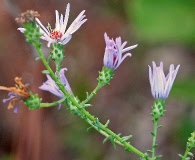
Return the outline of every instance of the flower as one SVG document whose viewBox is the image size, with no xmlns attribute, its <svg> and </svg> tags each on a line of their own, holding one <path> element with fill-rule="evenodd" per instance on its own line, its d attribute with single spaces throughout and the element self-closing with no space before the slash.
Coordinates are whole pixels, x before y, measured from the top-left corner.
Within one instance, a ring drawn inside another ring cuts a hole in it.
<svg viewBox="0 0 195 160">
<path fill-rule="evenodd" d="M 168 96 L 171 89 L 173 85 L 173 83 L 175 79 L 180 66 L 180 65 L 177 66 L 175 70 L 174 67 L 174 66 L 172 63 L 169 68 L 169 72 L 166 78 L 163 69 L 163 64 L 161 61 L 159 67 L 156 66 L 155 62 L 152 62 L 153 66 L 153 72 L 152 69 L 149 65 L 149 79 L 151 87 L 151 91 L 154 98 L 159 99 L 166 99 Z"/>
<path fill-rule="evenodd" d="M 28 85 L 24 85 L 21 80 L 22 80 L 22 78 L 16 77 L 15 80 L 16 84 L 15 87 L 8 87 L 0 86 L 0 90 L 4 90 L 9 91 L 8 96 L 10 96 L 6 99 L 3 99 L 3 103 L 7 103 L 5 102 L 10 101 L 8 105 L 8 109 L 13 109 L 14 107 L 15 102 L 18 101 L 25 100 L 30 97 L 29 91 L 28 89 Z M 14 112 L 17 112 L 18 110 L 18 106 L 16 106 L 14 110 Z"/>
<path fill-rule="evenodd" d="M 105 32 L 104 36 L 106 45 L 104 56 L 104 66 L 110 68 L 114 70 L 119 67 L 119 66 L 127 56 L 131 57 L 131 53 L 126 53 L 123 57 L 122 54 L 137 47 L 137 45 L 129 46 L 131 47 L 124 48 L 127 43 L 126 40 L 123 44 L 121 41 L 121 37 L 116 38 L 115 42 L 114 40 L 109 38 Z"/>
<path fill-rule="evenodd" d="M 44 27 L 38 18 L 35 18 L 36 21 L 40 27 L 40 32 L 44 35 L 40 37 L 42 38 L 41 39 L 48 41 L 47 47 L 48 46 L 49 48 L 51 44 L 56 42 L 61 44 L 64 45 L 69 42 L 72 37 L 72 34 L 79 29 L 82 24 L 88 20 L 83 18 L 85 18 L 84 12 L 85 14 L 85 10 L 82 11 L 72 23 L 66 31 L 66 29 L 68 21 L 70 9 L 70 5 L 68 2 L 66 9 L 65 16 L 64 16 L 61 14 L 60 16 L 59 13 L 57 10 L 55 11 L 56 17 L 55 29 L 51 29 L 51 27 L 49 23 L 46 29 L 45 27 Z M 19 28 L 17 29 L 24 33 L 25 29 L 23 28 Z"/>
<path fill-rule="evenodd" d="M 65 97 L 64 96 L 63 92 L 61 91 L 55 82 L 51 77 L 50 75 L 46 75 L 47 77 L 47 81 L 42 84 L 39 88 L 42 90 L 48 91 L 53 94 L 61 98 Z M 70 93 L 72 93 L 70 86 L 65 76 L 64 72 L 67 71 L 67 68 L 64 68 L 60 70 L 60 79 L 63 84 L 65 84 L 65 89 Z"/>
</svg>

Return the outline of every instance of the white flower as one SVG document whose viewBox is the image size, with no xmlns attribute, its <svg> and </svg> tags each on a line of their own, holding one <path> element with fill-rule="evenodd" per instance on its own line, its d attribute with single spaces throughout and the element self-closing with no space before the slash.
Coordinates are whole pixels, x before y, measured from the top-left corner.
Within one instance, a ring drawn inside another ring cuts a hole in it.
<svg viewBox="0 0 195 160">
<path fill-rule="evenodd" d="M 72 23 L 66 31 L 69 15 L 70 9 L 70 5 L 68 2 L 66 9 L 65 15 L 59 15 L 59 13 L 57 10 L 55 11 L 56 17 L 55 29 L 51 29 L 51 27 L 49 23 L 47 27 L 44 27 L 38 18 L 35 18 L 35 19 L 37 23 L 40 27 L 40 32 L 44 35 L 40 37 L 42 38 L 41 39 L 48 41 L 47 47 L 48 46 L 49 48 L 51 44 L 56 42 L 61 44 L 64 45 L 69 42 L 72 37 L 72 34 L 79 29 L 82 24 L 88 20 L 83 18 L 85 18 L 84 12 L 85 14 L 85 10 L 82 11 Z M 24 33 L 25 29 L 23 28 L 19 28 L 17 29 Z"/>
<path fill-rule="evenodd" d="M 159 67 L 156 66 L 155 62 L 153 62 L 153 72 L 152 69 L 149 65 L 149 78 L 151 87 L 151 91 L 154 98 L 159 99 L 166 99 L 168 96 L 173 85 L 173 83 L 175 79 L 180 66 L 180 65 L 177 66 L 175 70 L 173 64 L 170 65 L 169 72 L 167 76 L 165 76 L 163 69 L 163 63 L 161 62 Z"/>
</svg>

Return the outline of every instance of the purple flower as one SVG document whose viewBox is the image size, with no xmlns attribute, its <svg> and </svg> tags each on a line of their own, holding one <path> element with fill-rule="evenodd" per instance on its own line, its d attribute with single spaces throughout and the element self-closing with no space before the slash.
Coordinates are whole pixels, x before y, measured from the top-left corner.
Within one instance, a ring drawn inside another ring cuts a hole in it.
<svg viewBox="0 0 195 160">
<path fill-rule="evenodd" d="M 56 9 L 55 13 L 56 15 L 56 21 L 54 30 L 53 28 L 52 30 L 50 25 L 49 23 L 47 27 L 44 27 L 38 18 L 35 18 L 36 21 L 40 27 L 40 32 L 44 35 L 40 38 L 47 41 L 48 41 L 47 47 L 48 46 L 49 48 L 51 44 L 54 43 L 59 43 L 63 45 L 64 45 L 70 41 L 72 37 L 72 34 L 78 30 L 81 26 L 83 23 L 87 21 L 88 20 L 83 18 L 85 18 L 84 12 L 85 14 L 85 10 L 82 11 L 72 23 L 67 30 L 67 25 L 69 17 L 70 8 L 70 4 L 68 2 L 66 9 L 65 15 L 59 15 L 59 13 Z M 24 33 L 25 29 L 23 28 L 19 28 L 17 29 Z"/>
<path fill-rule="evenodd" d="M 47 77 L 47 81 L 42 84 L 39 88 L 42 90 L 48 91 L 53 94 L 61 98 L 65 97 L 64 96 L 64 95 L 60 89 L 59 91 L 59 89 L 55 82 L 50 76 L 51 75 L 46 75 Z M 60 79 L 63 84 L 65 84 L 65 89 L 70 93 L 72 93 L 71 89 L 67 80 L 65 76 L 64 72 L 67 71 L 67 68 L 64 68 L 60 70 Z"/>
<path fill-rule="evenodd" d="M 19 105 L 15 105 L 16 102 L 20 102 L 22 99 L 23 98 L 18 95 L 12 92 L 9 92 L 8 94 L 8 98 L 4 99 L 3 98 L 3 103 L 5 103 L 9 101 L 8 108 L 9 109 L 14 109 L 14 113 L 17 113 L 19 108 Z"/>
<path fill-rule="evenodd" d="M 123 44 L 121 41 L 121 37 L 116 38 L 115 42 L 114 40 L 109 38 L 105 32 L 104 36 L 106 45 L 104 56 L 104 66 L 108 68 L 110 68 L 114 70 L 119 67 L 119 66 L 127 56 L 131 57 L 131 53 L 126 53 L 125 55 L 121 55 L 124 53 L 137 47 L 137 45 L 129 46 L 131 47 L 124 48 L 127 43 L 126 40 Z"/>
<path fill-rule="evenodd" d="M 155 62 L 152 62 L 153 66 L 153 70 L 149 65 L 149 79 L 151 87 L 151 91 L 154 98 L 157 99 L 166 99 L 168 96 L 173 85 L 173 83 L 175 79 L 180 66 L 180 65 L 177 66 L 175 70 L 174 67 L 174 66 L 172 63 L 169 68 L 169 72 L 166 78 L 163 69 L 163 63 L 161 62 L 159 67 L 156 66 Z"/>
</svg>

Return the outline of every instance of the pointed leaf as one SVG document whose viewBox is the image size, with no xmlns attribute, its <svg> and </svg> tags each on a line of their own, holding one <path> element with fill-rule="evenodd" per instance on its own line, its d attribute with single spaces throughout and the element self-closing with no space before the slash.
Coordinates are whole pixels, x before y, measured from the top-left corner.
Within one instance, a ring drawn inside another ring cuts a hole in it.
<svg viewBox="0 0 195 160">
<path fill-rule="evenodd" d="M 151 132 L 151 134 L 154 138 L 155 137 L 155 133 L 153 132 Z"/>
<path fill-rule="evenodd" d="M 103 144 L 109 140 L 110 140 L 111 136 L 106 137 L 103 141 Z"/>
<path fill-rule="evenodd" d="M 40 57 L 36 57 L 36 61 L 41 60 L 41 58 Z"/>
<path fill-rule="evenodd" d="M 112 135 L 111 139 L 110 139 L 112 144 L 115 149 L 116 149 L 116 146 L 115 139 Z"/>
<path fill-rule="evenodd" d="M 44 74 L 48 74 L 51 73 L 47 70 L 43 70 L 42 73 Z"/>
<path fill-rule="evenodd" d="M 104 126 L 107 128 L 110 122 L 110 120 L 107 120 L 106 124 Z"/>
<path fill-rule="evenodd" d="M 162 128 L 162 125 L 159 125 L 157 128 L 157 129 Z"/>
<path fill-rule="evenodd" d="M 190 156 L 194 156 L 192 152 L 188 152 L 189 157 Z"/>
<path fill-rule="evenodd" d="M 179 157 L 183 159 L 183 155 L 179 154 L 178 155 Z"/>
<path fill-rule="evenodd" d="M 122 141 L 120 142 L 123 142 L 128 140 L 133 137 L 131 136 L 133 135 L 128 135 L 130 136 L 126 136 L 122 137 Z"/>
<path fill-rule="evenodd" d="M 87 128 L 87 132 L 93 128 L 92 126 L 91 126 Z"/>
</svg>

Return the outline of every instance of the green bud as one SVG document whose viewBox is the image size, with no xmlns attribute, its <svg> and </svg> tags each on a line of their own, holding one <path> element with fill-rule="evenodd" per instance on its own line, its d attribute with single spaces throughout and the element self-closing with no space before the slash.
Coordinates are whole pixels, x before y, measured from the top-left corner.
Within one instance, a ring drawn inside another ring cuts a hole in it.
<svg viewBox="0 0 195 160">
<path fill-rule="evenodd" d="M 33 44 L 34 43 L 39 43 L 39 40 L 42 35 L 40 32 L 40 30 L 38 26 L 37 26 L 35 22 L 31 22 L 33 23 L 26 23 L 25 22 L 24 27 L 26 30 L 25 29 L 24 34 L 26 37 L 26 41 Z"/>
<path fill-rule="evenodd" d="M 164 116 L 165 110 L 164 111 L 165 105 L 165 100 L 157 99 L 156 101 L 155 99 L 154 105 L 152 107 L 152 111 L 151 115 L 152 115 L 154 121 L 158 121 L 160 117 Z"/>
<path fill-rule="evenodd" d="M 24 101 L 25 105 L 29 107 L 29 110 L 39 109 L 40 108 L 40 104 L 42 100 L 42 98 L 41 100 L 38 96 L 38 94 L 31 94 L 29 98 Z"/>
<path fill-rule="evenodd" d="M 99 76 L 97 80 L 98 80 L 98 83 L 102 86 L 109 84 L 110 84 L 110 82 L 114 75 L 113 72 L 115 70 L 105 67 L 103 67 L 101 72 L 99 72 Z"/>
<path fill-rule="evenodd" d="M 195 146 L 195 130 L 192 134 L 191 132 L 191 137 L 188 138 L 187 147 L 190 148 L 194 148 Z"/>
<path fill-rule="evenodd" d="M 51 57 L 54 62 L 55 62 L 57 70 L 61 69 L 60 68 L 60 66 L 64 58 L 64 52 L 63 45 L 62 45 L 58 43 L 54 43 L 52 46 Z"/>
</svg>

